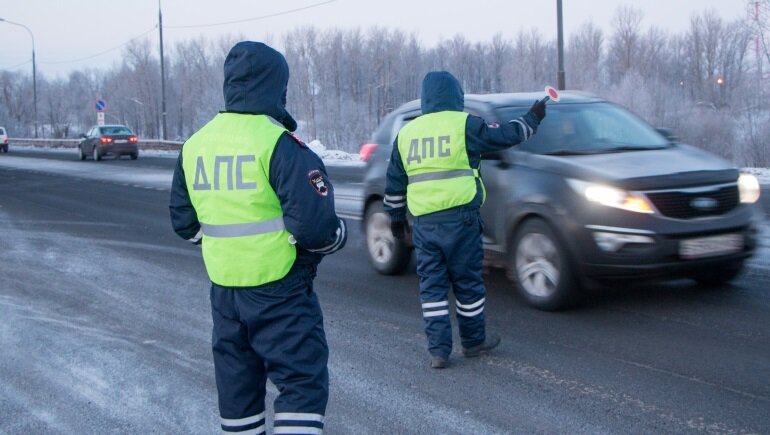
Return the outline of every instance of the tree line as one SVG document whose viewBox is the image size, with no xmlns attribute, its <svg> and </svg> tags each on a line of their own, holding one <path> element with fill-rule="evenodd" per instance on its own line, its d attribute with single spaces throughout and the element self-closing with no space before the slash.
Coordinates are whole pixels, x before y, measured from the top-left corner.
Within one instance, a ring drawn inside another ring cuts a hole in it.
<svg viewBox="0 0 770 435">
<path fill-rule="evenodd" d="M 743 165 L 770 166 L 770 152 L 766 146 L 770 135 L 770 109 L 767 99 L 767 75 L 754 54 L 755 28 L 745 20 L 725 21 L 710 9 L 691 16 L 688 30 L 675 34 L 655 26 L 643 27 L 643 12 L 631 6 L 618 7 L 608 33 L 590 21 L 568 37 L 565 49 L 567 88 L 588 91 L 628 107 L 654 125 L 672 128 L 683 141 L 708 149 Z M 556 42 L 536 29 L 522 30 L 512 40 L 497 34 L 490 41 L 472 42 L 460 34 L 427 48 L 416 34 L 387 28 L 321 30 L 303 27 L 264 41 L 284 52 L 291 70 L 287 107 L 301 125 L 297 134 L 305 140 L 319 139 L 330 148 L 356 152 L 386 114 L 403 103 L 419 97 L 421 79 L 429 70 L 446 69 L 458 77 L 466 93 L 536 91 L 556 82 Z M 38 73 L 38 120 L 40 136 L 56 138 L 76 137 L 95 122 L 94 102 L 97 96 L 107 100 L 106 122 L 127 124 L 143 137 L 161 137 L 160 62 L 153 39 L 130 42 L 123 50 L 120 62 L 108 68 L 85 68 L 71 72 L 66 78 L 50 78 Z M 229 48 L 241 38 L 233 35 L 214 39 L 200 37 L 173 44 L 166 52 L 168 138 L 183 141 L 223 108 L 222 87 L 222 65 Z M 0 74 L 0 122 L 16 137 L 31 137 L 35 130 L 31 73 L 3 70 Z"/>
</svg>

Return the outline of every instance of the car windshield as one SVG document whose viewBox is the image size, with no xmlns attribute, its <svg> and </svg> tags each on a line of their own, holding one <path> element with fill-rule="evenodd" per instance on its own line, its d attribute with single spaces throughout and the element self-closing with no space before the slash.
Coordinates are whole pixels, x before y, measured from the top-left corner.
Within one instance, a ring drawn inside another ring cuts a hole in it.
<svg viewBox="0 0 770 435">
<path fill-rule="evenodd" d="M 670 146 L 668 140 L 645 122 L 628 111 L 616 105 L 607 103 L 561 104 L 549 103 L 546 117 L 541 124 L 536 135 L 518 147 L 519 149 L 539 154 L 566 155 L 591 154 L 664 148 Z M 521 107 L 502 107 L 497 110 L 501 120 L 511 120 L 523 115 L 529 109 Z"/>
<path fill-rule="evenodd" d="M 128 135 L 132 134 L 130 130 L 126 127 L 122 126 L 108 126 L 104 127 L 100 127 L 101 135 Z"/>
<path fill-rule="evenodd" d="M 4 129 L 2 128 L 0 128 L 0 135 L 5 135 L 6 133 Z"/>
</svg>

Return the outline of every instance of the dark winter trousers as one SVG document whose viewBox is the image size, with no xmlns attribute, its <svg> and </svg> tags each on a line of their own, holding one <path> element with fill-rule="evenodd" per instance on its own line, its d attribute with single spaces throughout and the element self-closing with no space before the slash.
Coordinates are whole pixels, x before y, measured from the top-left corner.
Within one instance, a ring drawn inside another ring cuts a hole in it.
<svg viewBox="0 0 770 435">
<path fill-rule="evenodd" d="M 452 334 L 448 293 L 451 285 L 454 294 L 459 331 L 462 347 L 468 347 L 480 344 L 485 340 L 485 319 L 484 314 L 485 292 L 482 276 L 483 251 L 481 234 L 483 229 L 478 208 L 462 207 L 438 213 L 415 218 L 413 237 L 416 250 L 417 270 L 420 281 L 420 297 L 430 355 L 448 357 L 452 349 Z"/>
<path fill-rule="evenodd" d="M 328 373 L 327 369 L 328 349 L 325 337 L 322 314 L 318 300 L 312 289 L 312 271 L 301 273 L 292 272 L 287 277 L 277 282 L 258 287 L 234 289 L 211 285 L 211 298 L 213 321 L 213 335 L 212 342 L 222 430 L 226 432 L 245 434 L 265 434 L 265 406 L 266 382 L 268 377 L 280 392 L 274 403 L 274 434 L 318 434 L 322 432 L 324 416 L 328 398 Z"/>
</svg>

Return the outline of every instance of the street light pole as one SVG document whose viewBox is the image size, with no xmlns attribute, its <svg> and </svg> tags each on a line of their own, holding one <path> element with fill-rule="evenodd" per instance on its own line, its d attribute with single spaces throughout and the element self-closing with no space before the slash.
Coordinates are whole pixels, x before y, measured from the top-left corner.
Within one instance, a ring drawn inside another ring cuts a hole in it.
<svg viewBox="0 0 770 435">
<path fill-rule="evenodd" d="M 160 51 L 161 82 L 161 87 L 162 99 L 161 106 L 162 128 L 162 139 L 167 141 L 167 131 L 166 108 L 166 96 L 164 56 L 163 39 L 163 27 L 162 22 L 161 1 L 159 0 L 159 29 Z"/>
<path fill-rule="evenodd" d="M 557 0 L 557 23 L 558 31 L 557 29 L 558 51 L 558 90 L 564 90 L 566 86 L 565 80 L 564 57 L 564 48 L 563 25 L 562 0 Z"/>
<path fill-rule="evenodd" d="M 38 124 L 37 101 L 36 71 L 35 47 L 35 43 L 34 36 L 31 30 L 26 26 L 22 24 L 4 19 L 5 18 L 0 18 L 0 22 L 5 22 L 9 24 L 18 26 L 24 28 L 29 34 L 31 38 L 32 42 L 32 67 L 33 89 L 33 101 L 34 123 L 34 133 L 36 139 L 38 136 Z"/>
</svg>

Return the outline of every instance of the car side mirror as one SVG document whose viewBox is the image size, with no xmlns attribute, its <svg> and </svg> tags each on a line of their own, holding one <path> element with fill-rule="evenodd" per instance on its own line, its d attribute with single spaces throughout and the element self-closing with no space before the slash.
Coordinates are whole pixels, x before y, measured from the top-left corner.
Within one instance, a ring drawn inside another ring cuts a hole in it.
<svg viewBox="0 0 770 435">
<path fill-rule="evenodd" d="M 80 135 L 81 138 L 86 139 L 87 137 L 88 136 L 84 133 Z"/>
<path fill-rule="evenodd" d="M 679 140 L 678 136 L 674 133 L 672 129 L 669 128 L 659 127 L 655 129 L 669 141 L 669 142 L 674 143 L 678 142 Z"/>
</svg>

